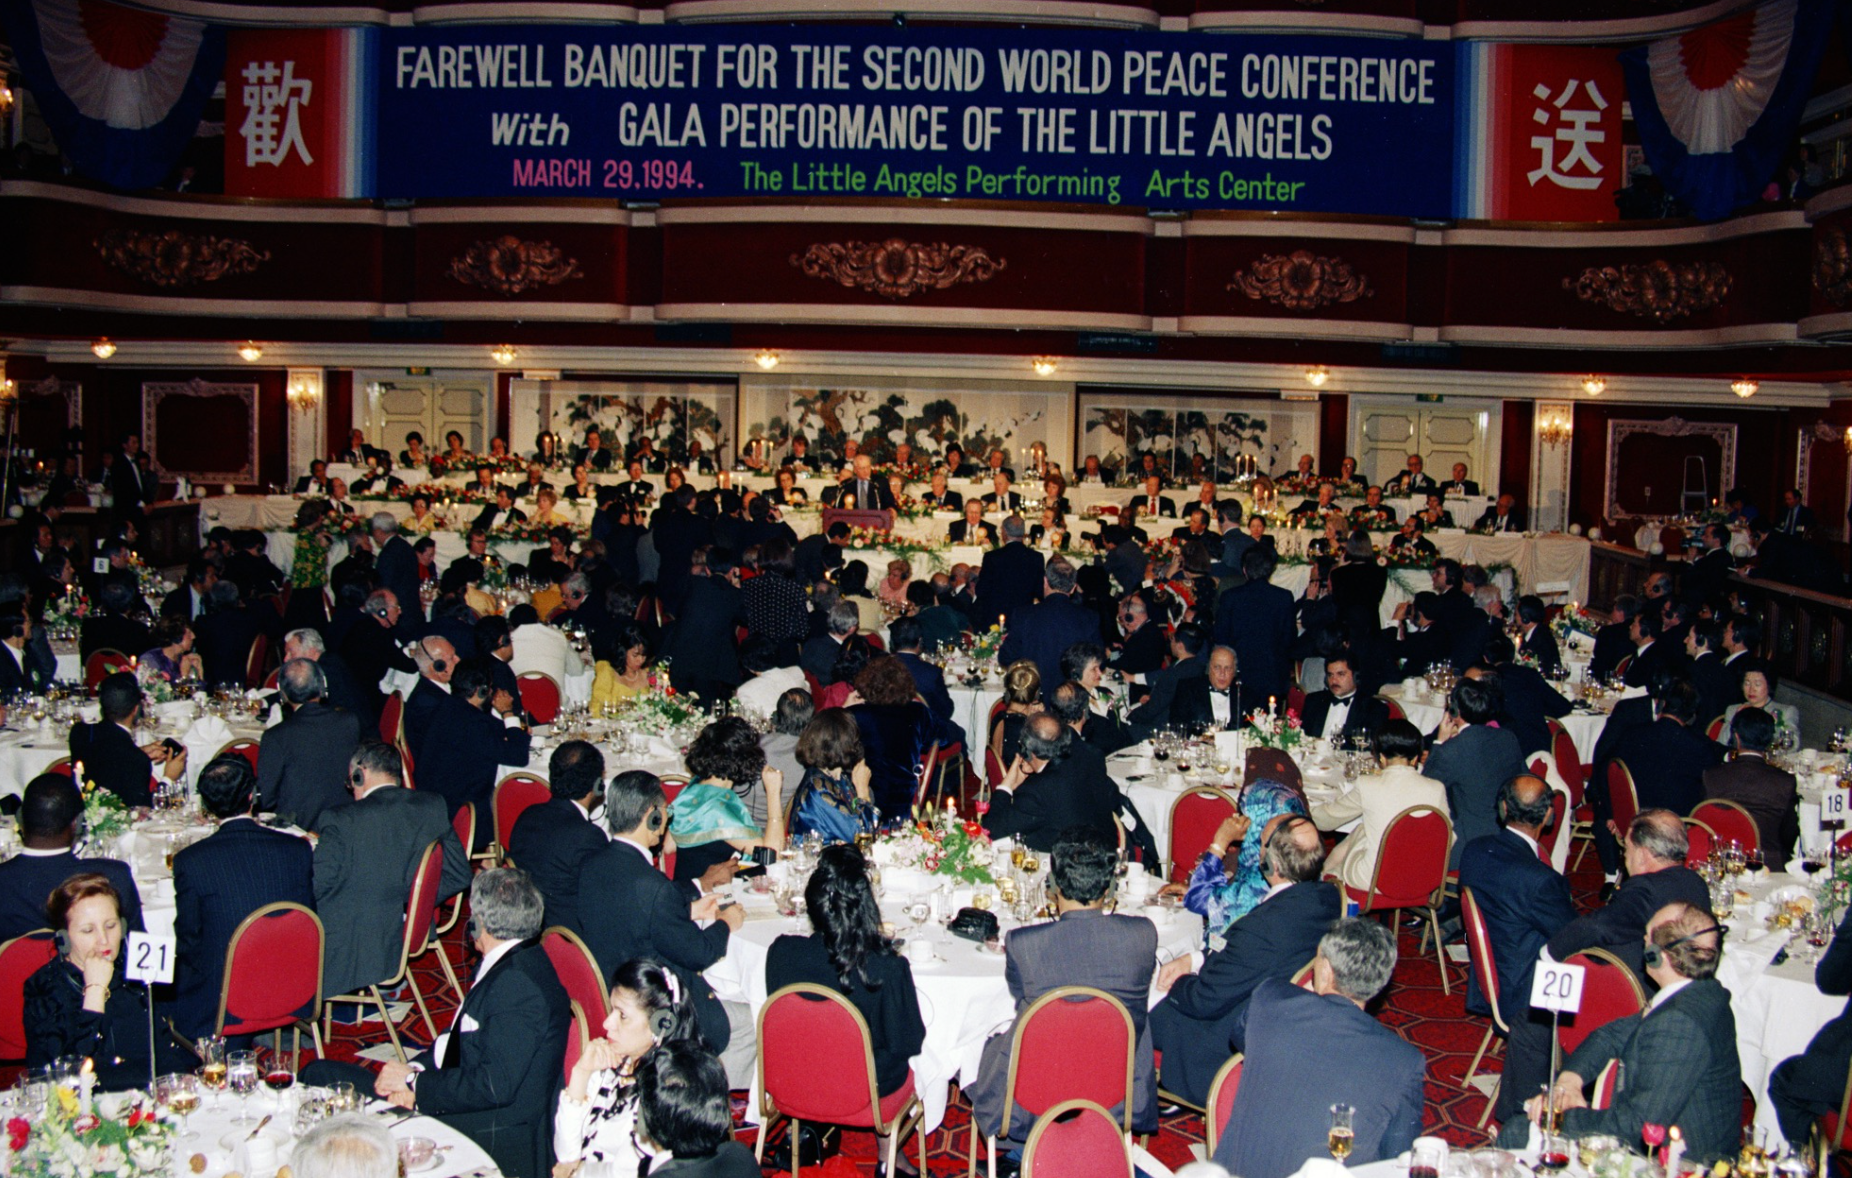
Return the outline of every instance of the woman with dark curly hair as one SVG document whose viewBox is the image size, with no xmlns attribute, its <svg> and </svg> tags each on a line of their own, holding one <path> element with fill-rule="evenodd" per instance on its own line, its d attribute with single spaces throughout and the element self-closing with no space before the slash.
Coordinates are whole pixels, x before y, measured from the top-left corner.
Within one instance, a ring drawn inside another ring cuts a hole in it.
<svg viewBox="0 0 1852 1178">
<path fill-rule="evenodd" d="M 908 960 L 898 954 L 893 942 L 880 934 L 880 911 L 868 880 L 866 858 L 851 844 L 834 844 L 823 849 L 805 892 L 813 936 L 785 935 L 775 939 L 767 954 L 766 977 L 768 993 L 799 982 L 828 987 L 846 996 L 864 1018 L 870 1031 L 878 1090 L 884 1096 L 897 1092 L 908 1080 L 910 1058 L 921 1051 L 925 1032 Z"/>
<path fill-rule="evenodd" d="M 885 820 L 904 819 L 910 815 L 921 759 L 931 742 L 936 723 L 926 705 L 917 699 L 917 688 L 907 667 L 896 656 L 881 654 L 871 659 L 854 678 L 855 695 L 860 699 L 847 707 L 859 728 L 865 757 L 872 774 L 872 795 Z"/>
<path fill-rule="evenodd" d="M 674 798 L 670 831 L 676 847 L 675 880 L 699 880 L 708 868 L 732 857 L 735 851 L 748 851 L 761 846 L 783 849 L 785 839 L 782 773 L 767 765 L 757 734 L 742 717 L 723 717 L 707 725 L 691 745 L 685 758 L 692 781 Z M 762 783 L 767 819 L 763 833 L 753 820 L 753 797 Z"/>
</svg>

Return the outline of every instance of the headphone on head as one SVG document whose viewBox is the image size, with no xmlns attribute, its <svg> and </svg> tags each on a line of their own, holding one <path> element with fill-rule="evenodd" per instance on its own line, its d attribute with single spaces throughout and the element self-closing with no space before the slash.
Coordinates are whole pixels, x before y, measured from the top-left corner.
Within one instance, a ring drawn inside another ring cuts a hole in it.
<svg viewBox="0 0 1852 1178">
<path fill-rule="evenodd" d="M 69 954 L 69 939 L 67 933 L 62 929 L 54 930 L 53 939 L 56 951 L 61 957 Z"/>
<path fill-rule="evenodd" d="M 681 996 L 681 989 L 679 980 L 671 970 L 665 967 L 661 971 L 664 988 L 668 993 L 672 1008 L 650 1011 L 648 1018 L 651 1036 L 655 1043 L 659 1044 L 665 1040 L 673 1033 L 677 1021 L 673 1008 L 673 1004 L 679 1004 Z"/>
<path fill-rule="evenodd" d="M 474 942 L 481 934 L 481 925 L 476 915 L 472 914 L 466 922 L 466 934 L 469 941 Z"/>
<path fill-rule="evenodd" d="M 1667 951 L 1679 945 L 1691 942 L 1708 933 L 1717 932 L 1720 941 L 1719 952 L 1722 938 L 1727 935 L 1727 928 L 1719 923 L 1675 939 L 1663 946 L 1650 941 L 1643 947 L 1642 958 L 1643 965 L 1648 969 L 1659 966 Z"/>
<path fill-rule="evenodd" d="M 666 824 L 666 805 L 659 805 L 652 808 L 646 819 L 647 829 L 653 833 L 661 831 Z"/>
<path fill-rule="evenodd" d="M 363 786 L 364 780 L 364 772 L 358 768 L 350 769 L 349 780 L 350 787 L 357 789 Z"/>
<path fill-rule="evenodd" d="M 431 660 L 432 668 L 436 673 L 442 673 L 447 670 L 448 664 L 446 660 L 432 655 L 428 648 L 427 640 L 420 638 L 419 643 L 420 650 Z"/>
</svg>

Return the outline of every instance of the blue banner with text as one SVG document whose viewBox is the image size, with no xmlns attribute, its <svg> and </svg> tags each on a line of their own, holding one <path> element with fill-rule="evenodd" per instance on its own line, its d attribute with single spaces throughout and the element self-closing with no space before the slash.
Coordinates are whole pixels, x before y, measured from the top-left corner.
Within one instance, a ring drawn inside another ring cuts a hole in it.
<svg viewBox="0 0 1852 1178">
<path fill-rule="evenodd" d="M 840 197 L 1089 203 L 1165 209 L 1255 209 L 1444 218 L 1451 214 L 1455 88 L 1453 53 L 1442 43 L 1327 36 L 733 24 L 691 27 L 481 26 L 386 29 L 378 94 L 379 196 L 390 198 L 577 196 L 647 202 L 676 197 Z"/>
</svg>

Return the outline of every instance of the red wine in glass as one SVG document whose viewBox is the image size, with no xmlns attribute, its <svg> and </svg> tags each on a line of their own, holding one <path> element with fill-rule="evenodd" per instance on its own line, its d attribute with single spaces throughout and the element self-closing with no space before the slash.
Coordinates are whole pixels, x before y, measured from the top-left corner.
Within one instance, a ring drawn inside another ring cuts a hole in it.
<svg viewBox="0 0 1852 1178">
<path fill-rule="evenodd" d="M 1569 1159 L 1568 1151 L 1553 1147 L 1546 1150 L 1539 1155 L 1538 1163 L 1540 1167 L 1550 1170 L 1560 1170 L 1567 1166 Z"/>
<path fill-rule="evenodd" d="M 272 1069 L 264 1074 L 264 1082 L 268 1088 L 274 1091 L 283 1091 L 292 1087 L 295 1080 L 294 1072 L 284 1069 Z"/>
<path fill-rule="evenodd" d="M 1436 1167 L 1427 1165 L 1411 1166 L 1409 1173 L 1409 1178 L 1439 1178 L 1439 1173 Z"/>
</svg>

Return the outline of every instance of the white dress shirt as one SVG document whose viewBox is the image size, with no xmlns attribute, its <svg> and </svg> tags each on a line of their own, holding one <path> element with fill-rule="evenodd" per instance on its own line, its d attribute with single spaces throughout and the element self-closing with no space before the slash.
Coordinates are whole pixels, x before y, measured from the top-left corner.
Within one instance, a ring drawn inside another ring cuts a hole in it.
<svg viewBox="0 0 1852 1178">
<path fill-rule="evenodd" d="M 1335 739 L 1341 735 L 1348 720 L 1350 709 L 1356 697 L 1354 692 L 1350 696 L 1339 698 L 1335 697 L 1327 711 L 1323 729 L 1319 735 L 1326 739 Z"/>
</svg>

